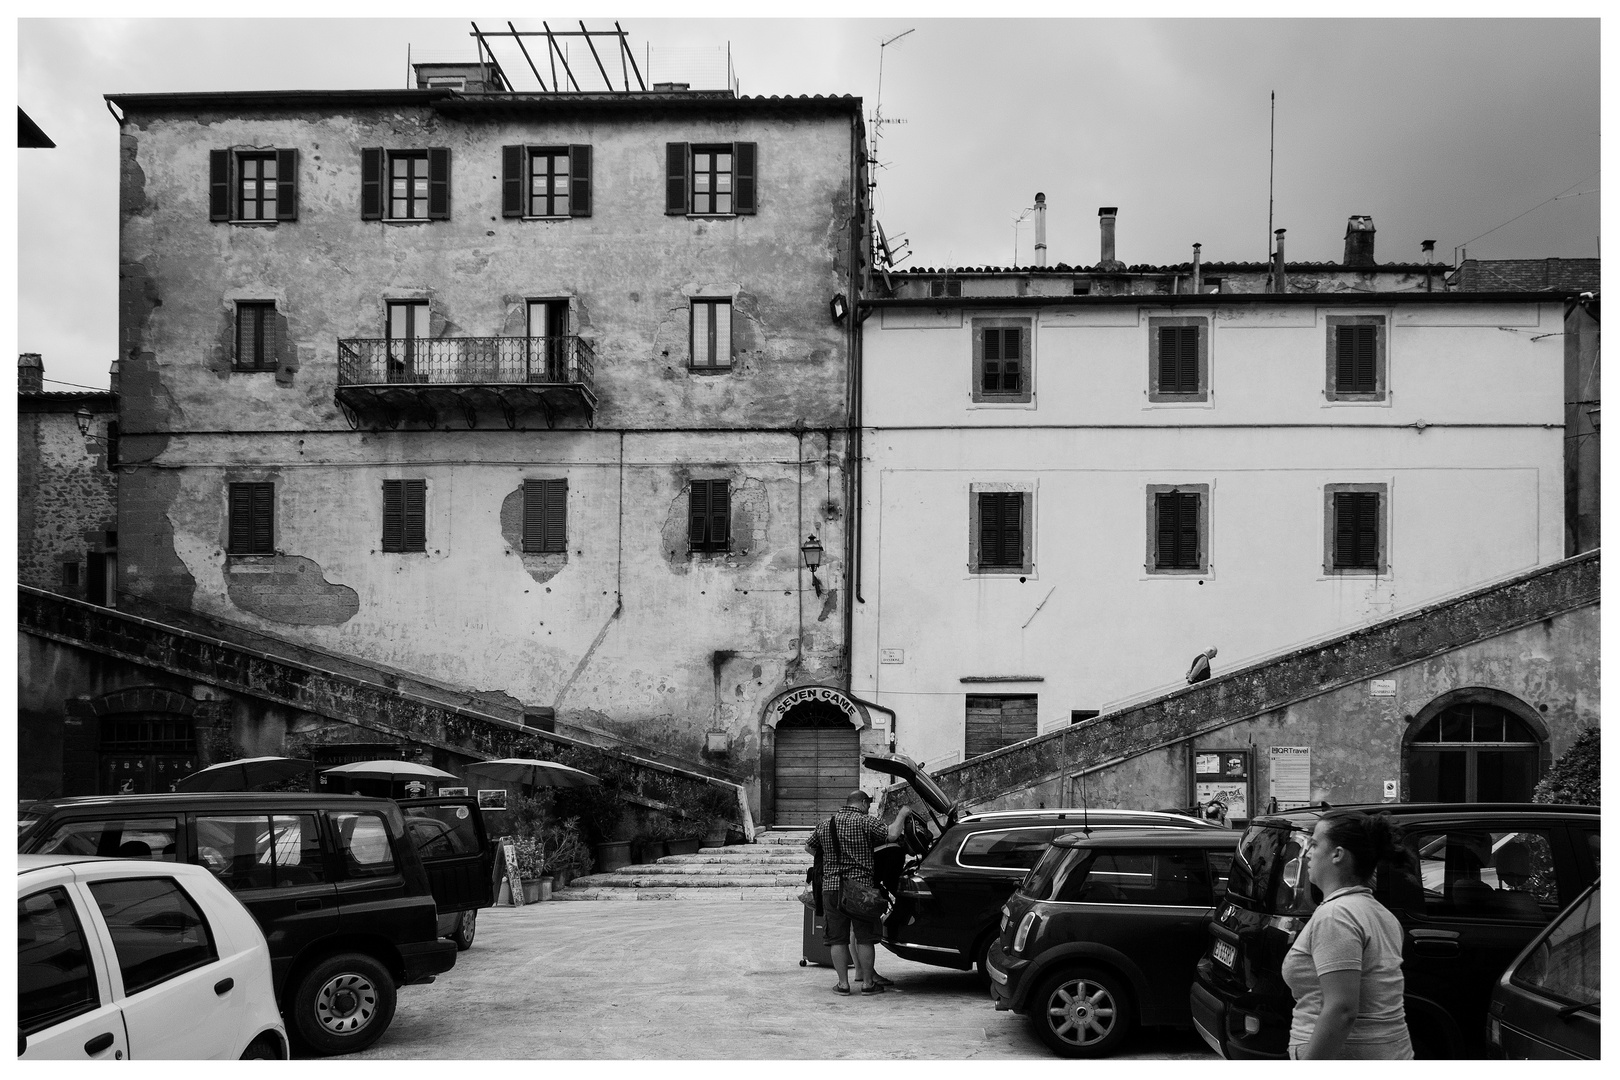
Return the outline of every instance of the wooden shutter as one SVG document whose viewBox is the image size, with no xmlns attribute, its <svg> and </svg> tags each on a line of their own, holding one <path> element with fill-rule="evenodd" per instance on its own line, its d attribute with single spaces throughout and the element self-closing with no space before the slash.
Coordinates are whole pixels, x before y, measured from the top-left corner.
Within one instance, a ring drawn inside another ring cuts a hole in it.
<svg viewBox="0 0 1620 1080">
<path fill-rule="evenodd" d="M 980 550 L 979 567 L 984 568 L 1017 568 L 1023 566 L 1023 510 L 1024 492 L 980 492 L 979 497 L 980 531 Z"/>
<path fill-rule="evenodd" d="M 232 553 L 245 553 L 251 550 L 252 523 L 251 510 L 251 484 L 230 484 L 228 490 L 229 501 L 228 512 L 228 550 Z"/>
<path fill-rule="evenodd" d="M 733 145 L 733 207 L 736 214 L 753 214 L 757 213 L 756 176 L 757 143 L 741 142 Z"/>
<path fill-rule="evenodd" d="M 526 479 L 524 483 L 522 538 L 522 551 L 530 553 L 542 553 L 553 549 L 547 547 L 548 523 L 547 517 L 548 499 L 548 485 L 565 485 L 565 481 Z"/>
<path fill-rule="evenodd" d="M 404 505 L 403 528 L 403 551 L 425 551 L 425 479 L 412 479 L 403 481 L 403 501 Z"/>
<path fill-rule="evenodd" d="M 972 331 L 973 369 L 973 390 L 976 395 L 982 395 L 985 390 L 984 373 L 987 335 L 990 331 L 980 325 L 974 324 Z"/>
<path fill-rule="evenodd" d="M 1334 568 L 1377 569 L 1379 565 L 1378 543 L 1379 539 L 1378 520 L 1379 494 L 1375 492 L 1336 492 L 1334 496 Z"/>
<path fill-rule="evenodd" d="M 689 205 L 689 143 L 666 143 L 666 215 L 686 215 Z"/>
<path fill-rule="evenodd" d="M 1156 568 L 1195 569 L 1200 565 L 1198 528 L 1200 495 L 1195 492 L 1170 492 L 1157 494 L 1155 503 L 1157 543 Z"/>
<path fill-rule="evenodd" d="M 963 758 L 977 757 L 1034 737 L 1037 733 L 1037 697 L 1031 696 L 987 697 L 971 696 L 967 698 L 966 733 Z"/>
<path fill-rule="evenodd" d="M 554 553 L 565 553 L 567 546 L 566 524 L 567 484 L 566 478 L 544 481 L 543 536 L 544 551 Z"/>
<path fill-rule="evenodd" d="M 729 546 L 729 480 L 710 480 L 710 511 L 709 542 L 712 550 L 726 550 Z"/>
<path fill-rule="evenodd" d="M 1002 392 L 1012 394 L 1021 392 L 1024 367 L 1021 362 L 1027 354 L 1027 335 L 1023 334 L 1021 327 L 1003 327 L 1002 332 L 1002 353 L 1001 382 Z"/>
<path fill-rule="evenodd" d="M 384 502 L 382 548 L 383 552 L 398 552 L 404 550 L 405 516 L 405 482 L 400 480 L 383 480 Z"/>
<path fill-rule="evenodd" d="M 570 145 L 570 165 L 571 169 L 569 199 L 570 217 L 590 217 L 592 212 L 591 207 L 591 166 L 592 162 L 590 145 Z"/>
<path fill-rule="evenodd" d="M 277 221 L 293 221 L 297 219 L 298 207 L 298 161 L 299 157 L 297 149 L 278 149 L 276 153 L 277 169 Z"/>
<path fill-rule="evenodd" d="M 450 181 L 451 171 L 449 148 L 429 148 L 428 153 L 428 219 L 442 220 L 450 218 Z"/>
<path fill-rule="evenodd" d="M 520 145 L 502 146 L 502 216 L 510 218 L 524 216 L 526 194 L 525 188 L 527 157 L 526 148 Z"/>
<path fill-rule="evenodd" d="M 384 151 L 380 148 L 364 148 L 361 152 L 361 216 L 363 220 L 380 220 L 383 216 L 383 195 Z"/>
<path fill-rule="evenodd" d="M 292 360 L 287 317 L 272 306 L 265 311 L 270 321 L 270 327 L 266 334 L 268 349 L 269 361 L 265 366 L 269 368 L 277 368 Z"/>
<path fill-rule="evenodd" d="M 689 504 L 689 546 L 694 550 L 705 550 L 708 545 L 709 513 L 709 490 L 710 482 L 706 480 L 693 480 L 690 485 Z"/>
<path fill-rule="evenodd" d="M 252 485 L 252 550 L 259 553 L 268 554 L 273 553 L 273 499 L 274 485 L 270 483 L 257 483 Z"/>
<path fill-rule="evenodd" d="M 1377 335 L 1379 326 L 1371 324 L 1341 325 L 1335 327 L 1336 371 L 1335 375 L 1336 391 L 1342 393 L 1375 393 L 1377 389 Z"/>
<path fill-rule="evenodd" d="M 236 554 L 273 554 L 273 483 L 234 483 L 229 486 L 229 513 L 228 542 L 230 552 Z"/>
<path fill-rule="evenodd" d="M 1199 388 L 1198 361 L 1198 326 L 1160 326 L 1159 331 L 1159 392 L 1164 393 L 1197 393 Z"/>
<path fill-rule="evenodd" d="M 210 185 L 209 192 L 210 221 L 226 221 L 230 219 L 230 209 L 232 204 L 230 178 L 231 151 L 226 150 L 210 150 L 209 155 Z"/>
</svg>

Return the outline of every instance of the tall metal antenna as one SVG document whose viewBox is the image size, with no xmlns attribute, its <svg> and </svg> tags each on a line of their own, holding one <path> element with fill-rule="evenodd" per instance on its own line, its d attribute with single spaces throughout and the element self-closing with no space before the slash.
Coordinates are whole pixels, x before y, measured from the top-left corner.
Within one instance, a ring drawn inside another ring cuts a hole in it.
<svg viewBox="0 0 1620 1080">
<path fill-rule="evenodd" d="M 871 122 L 872 140 L 868 162 L 870 167 L 868 175 L 869 205 L 875 212 L 875 192 L 877 185 L 877 173 L 883 166 L 880 161 L 879 148 L 883 128 L 886 124 L 905 123 L 904 119 L 888 119 L 883 117 L 881 102 L 884 56 L 886 48 L 914 32 L 914 27 L 880 43 L 880 59 L 874 111 Z M 886 285 L 892 285 L 889 281 L 887 271 L 895 265 L 894 253 L 880 240 L 881 226 L 877 227 L 876 234 L 871 238 L 873 245 L 873 263 L 883 270 Z"/>
<path fill-rule="evenodd" d="M 1275 148 L 1275 92 L 1272 90 L 1270 97 L 1271 101 L 1270 112 L 1270 161 L 1268 183 L 1268 204 L 1267 257 L 1268 269 L 1267 274 L 1268 292 L 1274 287 L 1274 251 L 1272 247 L 1272 241 L 1275 235 L 1273 229 L 1274 202 Z"/>
</svg>

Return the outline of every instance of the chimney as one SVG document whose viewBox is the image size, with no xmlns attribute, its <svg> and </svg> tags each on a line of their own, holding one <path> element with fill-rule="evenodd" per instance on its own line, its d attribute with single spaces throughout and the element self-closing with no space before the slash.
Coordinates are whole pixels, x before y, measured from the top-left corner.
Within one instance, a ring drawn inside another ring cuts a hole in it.
<svg viewBox="0 0 1620 1080">
<path fill-rule="evenodd" d="M 1374 266 L 1374 246 L 1375 228 L 1370 215 L 1351 215 L 1348 221 L 1345 235 L 1344 266 Z"/>
<path fill-rule="evenodd" d="M 1425 292 L 1433 292 L 1432 272 L 1426 268 L 1432 266 L 1436 241 L 1432 240 L 1423 240 L 1421 244 L 1426 266 L 1425 277 Z"/>
<path fill-rule="evenodd" d="M 120 361 L 114 358 L 109 369 L 109 391 L 116 396 L 119 392 Z"/>
<path fill-rule="evenodd" d="M 1192 291 L 1195 295 L 1202 293 L 1201 254 L 1201 243 L 1193 243 L 1192 275 Z"/>
<path fill-rule="evenodd" d="M 1287 293 L 1287 284 L 1284 246 L 1286 229 L 1280 228 L 1275 230 L 1275 249 L 1273 273 L 1273 291 L 1279 293 Z"/>
<path fill-rule="evenodd" d="M 1037 192 L 1034 199 L 1035 233 L 1035 266 L 1045 268 L 1047 251 L 1046 236 L 1046 207 L 1044 193 Z"/>
<path fill-rule="evenodd" d="M 1436 244 L 1436 240 L 1424 240 L 1421 243 L 1425 263 L 1432 264 L 1434 257 L 1434 252 Z"/>
<path fill-rule="evenodd" d="M 19 393 L 36 394 L 44 392 L 42 354 L 32 353 L 21 353 L 19 357 Z"/>
<path fill-rule="evenodd" d="M 1111 270 L 1123 269 L 1123 265 L 1115 256 L 1115 226 L 1118 207 L 1100 207 L 1098 211 L 1101 237 L 1101 256 L 1098 269 Z"/>
</svg>

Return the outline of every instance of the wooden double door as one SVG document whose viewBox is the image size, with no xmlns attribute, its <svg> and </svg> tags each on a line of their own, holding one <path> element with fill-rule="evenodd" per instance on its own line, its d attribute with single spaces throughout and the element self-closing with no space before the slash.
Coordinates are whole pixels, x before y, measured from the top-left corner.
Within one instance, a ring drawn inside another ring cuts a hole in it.
<svg viewBox="0 0 1620 1080">
<path fill-rule="evenodd" d="M 859 783 L 859 732 L 842 713 L 831 707 L 821 709 L 809 704 L 796 708 L 777 725 L 775 739 L 775 824 L 786 826 L 812 826 L 829 817 Z"/>
</svg>

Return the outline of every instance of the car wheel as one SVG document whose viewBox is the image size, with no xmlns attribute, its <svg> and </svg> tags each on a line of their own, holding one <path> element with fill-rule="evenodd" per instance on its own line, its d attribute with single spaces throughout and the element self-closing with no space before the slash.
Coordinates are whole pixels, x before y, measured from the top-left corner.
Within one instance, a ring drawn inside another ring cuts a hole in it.
<svg viewBox="0 0 1620 1080">
<path fill-rule="evenodd" d="M 292 1023 L 300 1039 L 319 1057 L 357 1052 L 374 1044 L 388 1028 L 395 1010 L 396 994 L 395 982 L 385 967 L 372 957 L 357 953 L 343 953 L 321 961 L 304 975 L 292 1000 Z"/>
<path fill-rule="evenodd" d="M 462 911 L 455 932 L 450 936 L 459 951 L 465 951 L 471 947 L 474 941 L 476 933 L 477 909 Z"/>
<path fill-rule="evenodd" d="M 1408 1029 L 1415 1059 L 1430 1060 L 1446 1060 L 1458 1058 L 1462 1056 L 1452 1037 L 1449 1024 L 1437 1016 L 1425 1011 L 1408 1016 Z"/>
<path fill-rule="evenodd" d="M 1114 1052 L 1133 1023 L 1132 1010 L 1123 979 L 1110 972 L 1093 968 L 1077 968 L 1058 972 L 1044 981 L 1029 1001 L 1028 1014 L 1038 1036 L 1056 1054 L 1066 1057 L 1096 1057 Z"/>
<path fill-rule="evenodd" d="M 991 947 L 997 938 L 996 933 L 992 932 L 979 941 L 974 948 L 972 955 L 973 963 L 978 979 L 985 984 L 989 981 L 988 964 L 988 958 Z"/>
<path fill-rule="evenodd" d="M 263 1033 L 251 1042 L 241 1055 L 241 1060 L 279 1060 L 284 1058 L 279 1041 L 275 1035 L 268 1033 Z"/>
</svg>

